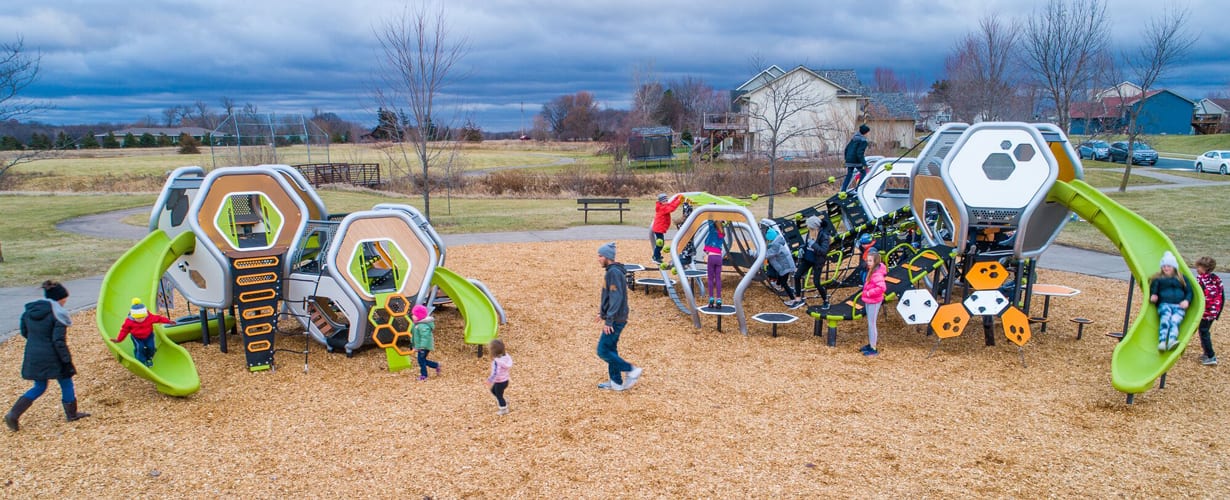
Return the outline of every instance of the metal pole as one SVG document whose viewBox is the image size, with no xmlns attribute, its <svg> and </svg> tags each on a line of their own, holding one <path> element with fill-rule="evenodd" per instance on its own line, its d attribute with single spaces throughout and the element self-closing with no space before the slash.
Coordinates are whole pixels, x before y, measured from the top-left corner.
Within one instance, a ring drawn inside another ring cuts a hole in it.
<svg viewBox="0 0 1230 500">
<path fill-rule="evenodd" d="M 273 123 L 274 119 L 274 113 L 269 113 L 267 116 L 268 123 L 268 127 L 271 135 L 270 138 L 271 139 L 270 146 L 272 148 L 274 163 L 278 163 L 278 158 L 277 153 L 276 142 L 277 138 Z"/>
<path fill-rule="evenodd" d="M 1135 278 L 1132 274 L 1129 279 L 1129 290 L 1125 310 L 1123 328 L 1124 336 L 1127 333 L 1129 325 L 1130 316 L 1132 308 L 1132 302 L 1135 285 Z"/>
</svg>

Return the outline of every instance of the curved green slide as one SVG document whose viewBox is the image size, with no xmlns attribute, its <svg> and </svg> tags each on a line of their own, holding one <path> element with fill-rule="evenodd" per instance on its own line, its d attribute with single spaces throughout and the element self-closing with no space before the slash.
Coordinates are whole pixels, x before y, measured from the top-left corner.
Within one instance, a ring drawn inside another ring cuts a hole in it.
<svg viewBox="0 0 1230 500">
<path fill-rule="evenodd" d="M 122 366 L 138 376 L 154 383 L 158 391 L 173 396 L 186 396 L 199 390 L 200 382 L 193 360 L 184 348 L 169 340 L 160 326 L 154 328 L 158 347 L 152 367 L 146 367 L 133 356 L 131 340 L 126 339 L 120 344 L 112 343 L 129 312 L 132 297 L 139 297 L 145 304 L 155 304 L 158 284 L 162 276 L 177 257 L 195 248 L 195 238 L 191 232 L 184 232 L 173 240 L 163 231 L 155 230 L 126 252 L 116 261 L 104 277 L 98 299 L 96 317 L 98 328 L 105 344 Z"/>
<path fill-rule="evenodd" d="M 1157 347 L 1159 319 L 1155 306 L 1147 301 L 1149 278 L 1158 271 L 1160 258 L 1166 250 L 1175 255 L 1180 265 L 1179 271 L 1195 286 L 1195 277 L 1168 236 L 1161 230 L 1137 214 L 1119 204 L 1095 188 L 1080 180 L 1074 180 L 1069 182 L 1057 181 L 1048 195 L 1048 200 L 1062 204 L 1093 224 L 1117 246 L 1145 296 L 1143 306 L 1123 338 L 1113 351 L 1111 367 L 1112 385 L 1119 391 L 1130 394 L 1143 393 L 1152 387 L 1155 380 L 1163 375 L 1176 363 L 1198 326 L 1204 306 L 1204 295 L 1196 290 L 1180 328 L 1179 347 L 1169 351 L 1159 351 Z"/>
<path fill-rule="evenodd" d="M 465 343 L 475 345 L 486 344 L 497 337 L 498 315 L 494 305 L 478 287 L 464 278 L 442 266 L 437 266 L 432 278 L 432 284 L 437 286 L 447 294 L 458 308 L 465 322 L 464 339 Z"/>
</svg>

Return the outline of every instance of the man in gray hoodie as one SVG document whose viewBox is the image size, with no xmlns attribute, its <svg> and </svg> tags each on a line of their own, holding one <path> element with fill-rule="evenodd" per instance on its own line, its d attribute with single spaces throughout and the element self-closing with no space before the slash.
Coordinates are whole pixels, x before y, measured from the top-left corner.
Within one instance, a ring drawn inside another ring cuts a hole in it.
<svg viewBox="0 0 1230 500">
<path fill-rule="evenodd" d="M 597 320 L 604 323 L 601 336 L 597 345 L 597 356 L 608 364 L 609 380 L 598 385 L 600 389 L 621 391 L 632 387 L 640 377 L 642 369 L 632 365 L 620 357 L 617 350 L 617 345 L 622 331 L 626 325 L 629 311 L 627 299 L 627 287 L 626 272 L 623 264 L 615 261 L 616 255 L 615 242 L 610 242 L 598 248 L 598 262 L 605 270 L 604 282 Z M 627 377 L 622 376 L 626 371 Z"/>
</svg>

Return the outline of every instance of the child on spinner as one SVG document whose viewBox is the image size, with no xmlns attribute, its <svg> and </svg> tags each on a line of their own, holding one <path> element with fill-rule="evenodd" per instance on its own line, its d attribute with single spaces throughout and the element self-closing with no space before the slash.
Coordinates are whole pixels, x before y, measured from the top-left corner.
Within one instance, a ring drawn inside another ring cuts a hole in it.
<svg viewBox="0 0 1230 500">
<path fill-rule="evenodd" d="M 1192 298 L 1192 291 L 1184 276 L 1179 273 L 1177 260 L 1171 252 L 1167 251 L 1163 254 L 1160 263 L 1160 271 L 1150 279 L 1150 294 L 1149 301 L 1157 306 L 1159 321 L 1158 347 L 1159 351 L 1168 351 L 1174 349 L 1178 344 L 1178 334 L 1179 326 L 1185 316 L 1186 309 L 1189 305 Z"/>
<path fill-rule="evenodd" d="M 117 338 L 111 340 L 115 343 L 120 343 L 131 334 L 134 351 L 134 357 L 147 367 L 152 367 L 156 351 L 155 338 L 153 332 L 154 324 L 175 324 L 175 321 L 161 315 L 151 314 L 139 298 L 133 298 L 130 313 L 124 320 Z"/>
<path fill-rule="evenodd" d="M 725 233 L 722 223 L 710 220 L 703 248 L 707 256 L 706 264 L 709 301 L 708 308 L 722 307 L 721 273 L 723 265 L 723 257 Z"/>
</svg>

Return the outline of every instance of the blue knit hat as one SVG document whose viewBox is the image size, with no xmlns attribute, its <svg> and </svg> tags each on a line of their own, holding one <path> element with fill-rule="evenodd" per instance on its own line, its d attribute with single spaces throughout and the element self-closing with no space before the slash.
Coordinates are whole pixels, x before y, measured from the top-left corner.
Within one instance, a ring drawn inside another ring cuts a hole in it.
<svg viewBox="0 0 1230 500">
<path fill-rule="evenodd" d="M 616 256 L 615 242 L 610 242 L 603 245 L 598 248 L 598 255 L 606 258 L 609 260 L 614 261 Z"/>
<path fill-rule="evenodd" d="M 142 302 L 140 298 L 133 298 L 129 316 L 133 319 L 138 321 L 142 320 L 148 316 L 149 312 L 145 305 Z"/>
</svg>

